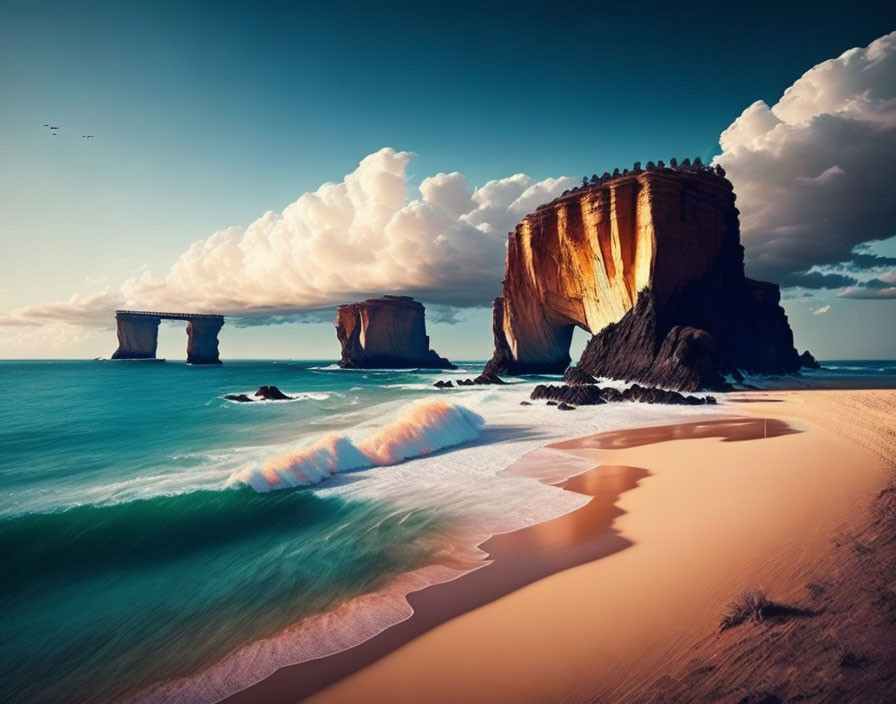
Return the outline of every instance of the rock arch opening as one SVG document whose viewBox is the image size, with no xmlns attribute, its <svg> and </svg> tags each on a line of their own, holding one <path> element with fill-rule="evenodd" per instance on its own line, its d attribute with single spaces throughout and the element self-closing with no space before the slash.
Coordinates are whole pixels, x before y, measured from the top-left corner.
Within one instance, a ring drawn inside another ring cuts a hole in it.
<svg viewBox="0 0 896 704">
<path fill-rule="evenodd" d="M 118 310 L 116 314 L 116 326 L 119 345 L 111 359 L 156 359 L 160 324 L 162 319 L 186 321 L 187 344 L 187 363 L 204 365 L 211 364 L 220 364 L 217 335 L 225 322 L 222 315 L 133 311 Z"/>
<path fill-rule="evenodd" d="M 683 390 L 724 387 L 724 374 L 745 371 L 767 373 L 793 372 L 800 368 L 787 318 L 779 304 L 778 286 L 745 279 L 733 188 L 722 172 L 699 164 L 668 168 L 657 166 L 605 176 L 566 193 L 527 216 L 509 236 L 503 294 L 494 301 L 493 320 L 495 351 L 486 371 L 501 374 L 563 373 L 571 361 L 570 348 L 576 326 L 594 335 L 581 354 L 578 366 L 593 376 L 614 377 Z"/>
</svg>

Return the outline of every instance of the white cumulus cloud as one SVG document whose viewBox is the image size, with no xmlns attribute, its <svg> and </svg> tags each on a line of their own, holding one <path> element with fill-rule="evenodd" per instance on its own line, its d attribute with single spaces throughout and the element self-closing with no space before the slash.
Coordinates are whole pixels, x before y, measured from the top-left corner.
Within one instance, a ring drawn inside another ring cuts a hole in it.
<svg viewBox="0 0 896 704">
<path fill-rule="evenodd" d="M 865 48 L 850 49 L 837 58 L 818 63 L 788 88 L 773 107 L 760 100 L 747 108 L 719 137 L 723 153 L 714 160 L 724 166 L 737 194 L 748 274 L 787 285 L 803 285 L 814 288 L 844 286 L 843 276 L 825 278 L 815 269 L 808 278 L 802 276 L 813 267 L 824 267 L 851 261 L 856 247 L 868 241 L 884 239 L 896 235 L 896 198 L 891 197 L 896 169 L 896 31 L 878 39 Z"/>
<path fill-rule="evenodd" d="M 572 178 L 551 178 L 537 182 L 522 173 L 474 187 L 459 173 L 442 173 L 423 179 L 417 193 L 407 184 L 406 171 L 413 154 L 385 148 L 362 159 L 357 168 L 339 183 L 325 183 L 313 192 L 305 193 L 279 213 L 269 211 L 246 227 L 229 227 L 191 245 L 162 277 L 148 273 L 92 295 L 75 294 L 69 301 L 31 306 L 0 316 L 0 325 L 29 325 L 58 321 L 93 327 L 109 327 L 115 308 L 224 313 L 251 322 L 269 322 L 279 316 L 306 314 L 371 295 L 402 292 L 442 306 L 459 307 L 485 305 L 499 292 L 504 263 L 506 234 L 531 210 L 576 184 Z"/>
<path fill-rule="evenodd" d="M 812 311 L 814 315 L 823 315 L 827 313 L 831 310 L 831 305 L 824 305 Z"/>
</svg>

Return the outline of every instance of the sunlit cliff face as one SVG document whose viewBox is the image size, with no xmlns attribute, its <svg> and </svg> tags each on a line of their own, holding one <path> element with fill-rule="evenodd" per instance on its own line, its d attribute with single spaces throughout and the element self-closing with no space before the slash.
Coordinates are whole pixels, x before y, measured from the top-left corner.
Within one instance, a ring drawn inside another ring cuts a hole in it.
<svg viewBox="0 0 896 704">
<path fill-rule="evenodd" d="M 501 327 L 512 355 L 520 364 L 563 369 L 569 361 L 568 350 L 574 325 L 594 334 L 622 318 L 637 303 L 639 292 L 648 287 L 663 297 L 704 274 L 725 243 L 737 243 L 736 220 L 730 224 L 734 196 L 726 180 L 709 175 L 665 172 L 644 172 L 629 175 L 564 196 L 528 215 L 509 238 L 503 298 Z"/>
</svg>

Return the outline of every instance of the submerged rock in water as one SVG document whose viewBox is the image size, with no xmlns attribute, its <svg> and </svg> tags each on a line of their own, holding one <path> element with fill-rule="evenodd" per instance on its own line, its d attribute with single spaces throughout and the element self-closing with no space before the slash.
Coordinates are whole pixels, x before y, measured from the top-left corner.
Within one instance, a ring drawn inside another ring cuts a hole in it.
<svg viewBox="0 0 896 704">
<path fill-rule="evenodd" d="M 276 386 L 270 385 L 272 386 L 262 386 L 256 391 L 254 395 L 264 400 L 290 400 L 293 398 L 286 395 Z"/>
<path fill-rule="evenodd" d="M 463 379 L 457 380 L 457 385 L 460 386 L 488 385 L 504 385 L 508 384 L 494 373 L 485 372 L 474 379 Z"/>
<path fill-rule="evenodd" d="M 506 385 L 507 382 L 503 380 L 494 373 L 484 372 L 473 380 L 474 384 L 481 385 Z"/>
<path fill-rule="evenodd" d="M 253 399 L 245 394 L 227 394 L 224 398 L 228 400 L 244 403 L 253 402 Z"/>
<path fill-rule="evenodd" d="M 440 380 L 434 383 L 434 387 L 441 388 L 453 388 L 454 386 L 451 380 L 443 381 L 445 380 Z"/>
</svg>

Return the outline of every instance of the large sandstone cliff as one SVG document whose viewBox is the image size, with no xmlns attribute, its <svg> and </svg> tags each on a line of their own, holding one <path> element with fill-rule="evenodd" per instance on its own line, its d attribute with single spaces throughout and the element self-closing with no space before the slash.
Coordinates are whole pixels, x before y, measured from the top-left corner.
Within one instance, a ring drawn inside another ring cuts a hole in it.
<svg viewBox="0 0 896 704">
<path fill-rule="evenodd" d="M 497 373 L 562 373 L 570 362 L 569 349 L 574 326 L 593 333 L 578 366 L 591 375 L 626 379 L 683 390 L 722 387 L 724 374 L 739 372 L 792 372 L 800 367 L 787 319 L 779 303 L 778 286 L 745 279 L 735 198 L 731 184 L 724 176 L 703 167 L 640 170 L 598 180 L 564 195 L 525 218 L 509 237 L 503 295 L 494 302 L 495 353 L 486 370 Z"/>
<path fill-rule="evenodd" d="M 361 303 L 346 304 L 338 307 L 336 322 L 337 336 L 342 346 L 342 354 L 339 365 L 344 368 L 423 368 L 454 369 L 454 365 L 429 348 L 429 338 L 426 334 L 424 306 L 410 297 L 386 295 L 380 298 L 369 299 Z"/>
</svg>

